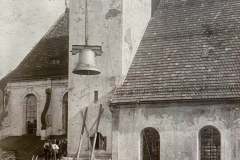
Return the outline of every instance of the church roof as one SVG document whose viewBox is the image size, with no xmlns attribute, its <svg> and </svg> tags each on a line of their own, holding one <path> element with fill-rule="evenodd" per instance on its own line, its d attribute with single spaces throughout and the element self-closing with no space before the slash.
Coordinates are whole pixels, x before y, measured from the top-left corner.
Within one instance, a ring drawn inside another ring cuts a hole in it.
<svg viewBox="0 0 240 160">
<path fill-rule="evenodd" d="M 53 25 L 45 35 L 30 52 L 17 67 L 0 81 L 0 87 L 3 88 L 7 82 L 12 81 L 33 80 L 37 80 L 49 78 L 53 79 L 67 77 L 68 75 L 68 50 L 69 28 L 68 24 L 69 22 L 69 9 L 66 9 L 65 13 L 58 19 L 55 25 Z"/>
<path fill-rule="evenodd" d="M 165 1 L 165 4 L 160 4 L 152 19 L 150 21 L 126 78 L 122 86 L 117 89 L 112 99 L 112 104 L 116 103 L 143 102 L 153 101 L 174 100 L 212 99 L 225 98 L 240 98 L 240 1 L 236 0 L 188 0 L 182 1 L 174 0 L 172 1 Z"/>
</svg>

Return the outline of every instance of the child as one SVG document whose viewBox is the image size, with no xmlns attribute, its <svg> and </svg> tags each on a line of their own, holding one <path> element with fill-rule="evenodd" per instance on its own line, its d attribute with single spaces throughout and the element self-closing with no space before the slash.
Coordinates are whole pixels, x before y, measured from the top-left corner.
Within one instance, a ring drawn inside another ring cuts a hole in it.
<svg viewBox="0 0 240 160">
<path fill-rule="evenodd" d="M 59 146 L 56 144 L 56 140 L 55 139 L 52 145 L 51 144 L 54 156 L 54 160 L 57 160 L 57 155 L 59 150 Z"/>
</svg>

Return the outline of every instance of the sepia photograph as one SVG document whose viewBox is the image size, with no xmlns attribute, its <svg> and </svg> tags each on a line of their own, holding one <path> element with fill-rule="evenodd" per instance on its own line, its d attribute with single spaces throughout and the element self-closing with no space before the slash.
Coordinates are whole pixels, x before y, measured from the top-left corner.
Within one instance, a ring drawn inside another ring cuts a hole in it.
<svg viewBox="0 0 240 160">
<path fill-rule="evenodd" d="M 0 0 L 0 160 L 240 160 L 240 0 L 235 0 Z"/>
</svg>

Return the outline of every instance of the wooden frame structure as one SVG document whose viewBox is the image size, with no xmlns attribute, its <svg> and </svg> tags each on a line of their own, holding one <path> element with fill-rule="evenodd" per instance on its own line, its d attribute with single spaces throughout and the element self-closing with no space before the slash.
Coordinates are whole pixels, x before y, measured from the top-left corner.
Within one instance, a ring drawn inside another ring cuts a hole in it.
<svg viewBox="0 0 240 160">
<path fill-rule="evenodd" d="M 76 155 L 76 160 L 80 160 L 80 154 L 82 146 L 83 141 L 85 136 L 84 135 L 86 135 L 86 137 L 90 139 L 91 135 L 90 134 L 90 130 L 94 128 L 95 127 L 93 134 L 94 134 L 94 139 L 93 143 L 91 147 L 91 155 L 90 160 L 94 160 L 95 158 L 95 147 L 97 138 L 97 134 L 100 122 L 101 116 L 104 110 L 102 106 L 102 104 L 100 104 L 100 105 L 97 118 L 96 119 L 89 130 L 86 124 L 87 115 L 88 111 L 88 108 L 86 108 L 84 112 L 81 111 L 82 124 L 81 128 L 79 144 L 78 145 L 78 149 Z"/>
</svg>

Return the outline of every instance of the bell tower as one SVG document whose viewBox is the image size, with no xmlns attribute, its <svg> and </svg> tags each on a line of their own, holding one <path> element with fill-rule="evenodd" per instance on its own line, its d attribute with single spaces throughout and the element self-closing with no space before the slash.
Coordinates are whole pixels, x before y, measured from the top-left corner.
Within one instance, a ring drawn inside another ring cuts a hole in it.
<svg viewBox="0 0 240 160">
<path fill-rule="evenodd" d="M 71 0 L 69 5 L 70 9 L 69 58 L 69 88 L 68 143 L 68 149 L 69 155 L 75 154 L 77 150 L 81 125 L 81 111 L 88 106 L 89 117 L 88 115 L 87 123 L 91 124 L 93 118 L 97 116 L 98 107 L 101 103 L 104 109 L 99 126 L 99 133 L 105 137 L 106 137 L 106 149 L 104 153 L 111 154 L 112 150 L 112 125 L 111 114 L 108 105 L 111 95 L 115 88 L 121 84 L 126 76 L 133 59 L 148 23 L 151 17 L 152 3 L 148 0 Z M 83 143 L 83 148 L 84 152 L 89 149 L 88 143 L 86 139 Z"/>
</svg>

